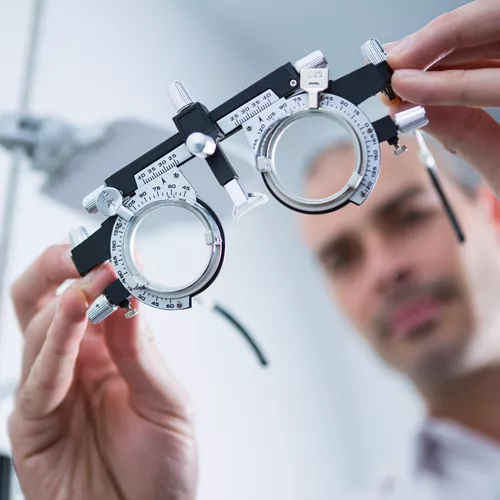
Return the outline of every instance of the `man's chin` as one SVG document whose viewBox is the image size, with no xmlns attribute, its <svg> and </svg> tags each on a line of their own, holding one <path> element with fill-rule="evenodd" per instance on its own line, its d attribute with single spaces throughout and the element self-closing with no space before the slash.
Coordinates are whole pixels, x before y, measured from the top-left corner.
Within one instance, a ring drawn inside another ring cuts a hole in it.
<svg viewBox="0 0 500 500">
<path fill-rule="evenodd" d="M 395 369 L 407 376 L 420 387 L 427 386 L 435 386 L 459 376 L 463 370 L 465 354 L 468 346 L 464 336 L 460 336 L 458 331 L 454 331 L 454 336 L 450 338 L 449 332 L 451 328 L 446 328 L 441 320 L 430 320 L 401 335 L 391 339 L 395 363 L 391 363 Z"/>
<path fill-rule="evenodd" d="M 418 355 L 411 365 L 408 375 L 413 379 L 416 384 L 422 387 L 435 387 L 463 375 L 463 362 L 466 345 L 459 342 L 440 342 L 435 339 L 427 345 L 421 346 L 421 350 Z M 429 339 L 431 338 L 428 334 L 425 338 Z"/>
</svg>

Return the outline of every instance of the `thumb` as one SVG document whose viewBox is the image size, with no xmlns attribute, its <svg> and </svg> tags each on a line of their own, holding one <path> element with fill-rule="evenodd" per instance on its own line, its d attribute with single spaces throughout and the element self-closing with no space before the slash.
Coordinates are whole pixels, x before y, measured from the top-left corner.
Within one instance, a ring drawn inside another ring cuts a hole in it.
<svg viewBox="0 0 500 500">
<path fill-rule="evenodd" d="M 500 155 L 500 125 L 485 111 L 479 108 L 469 107 L 436 107 L 428 106 L 426 110 L 429 119 L 429 123 L 423 130 L 433 136 L 450 152 L 460 157 L 478 172 L 500 200 L 500 165 L 498 159 Z"/>
<path fill-rule="evenodd" d="M 130 402 L 136 412 L 160 425 L 165 424 L 165 418 L 177 417 L 187 421 L 191 419 L 190 401 L 186 391 L 168 367 L 159 350 L 152 332 L 141 320 L 139 315 L 127 320 L 124 315 L 119 313 L 111 316 L 105 320 L 104 333 L 105 339 L 109 353 L 118 370 L 129 390 Z M 135 308 L 139 309 L 139 302 L 134 298 L 131 305 Z"/>
</svg>

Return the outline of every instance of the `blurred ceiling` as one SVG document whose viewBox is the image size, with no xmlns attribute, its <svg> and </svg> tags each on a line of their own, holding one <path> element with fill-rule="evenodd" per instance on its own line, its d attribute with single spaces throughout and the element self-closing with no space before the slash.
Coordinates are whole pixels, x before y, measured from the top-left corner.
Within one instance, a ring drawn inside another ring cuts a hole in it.
<svg viewBox="0 0 500 500">
<path fill-rule="evenodd" d="M 227 42 L 240 51 L 242 59 L 256 67 L 263 75 L 288 61 L 293 62 L 316 49 L 323 51 L 330 64 L 332 78 L 336 78 L 356 69 L 363 63 L 359 49 L 366 40 L 373 37 L 380 39 L 384 43 L 397 40 L 419 29 L 441 14 L 459 8 L 473 0 L 402 0 L 398 2 L 391 0 L 318 0 L 309 4 L 293 6 L 289 0 L 254 0 L 250 1 L 218 0 L 191 0 L 188 7 L 192 10 L 194 16 L 202 16 L 206 22 L 226 38 Z M 486 109 L 494 118 L 500 122 L 500 109 Z"/>
<path fill-rule="evenodd" d="M 436 16 L 470 2 L 463 0 L 402 0 L 398 2 L 391 0 L 317 0 L 313 2 L 293 5 L 289 0 L 259 0 L 245 1 L 223 0 L 190 0 L 189 5 L 195 16 L 201 16 L 216 29 L 225 34 L 228 42 L 239 46 L 243 58 L 251 58 L 253 63 L 260 61 L 264 70 L 291 60 L 296 60 L 317 48 L 323 51 L 338 76 L 357 68 L 362 62 L 359 48 L 363 42 L 372 37 L 379 38 L 383 43 L 398 39 L 418 29 Z"/>
</svg>

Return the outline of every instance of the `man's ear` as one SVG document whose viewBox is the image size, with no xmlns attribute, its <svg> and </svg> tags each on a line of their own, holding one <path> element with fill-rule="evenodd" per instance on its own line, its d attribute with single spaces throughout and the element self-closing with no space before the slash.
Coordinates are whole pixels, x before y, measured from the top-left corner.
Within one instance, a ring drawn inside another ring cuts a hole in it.
<svg viewBox="0 0 500 500">
<path fill-rule="evenodd" d="M 483 183 L 479 188 L 478 193 L 478 197 L 480 202 L 485 208 L 487 214 L 490 220 L 496 227 L 500 232 L 500 202 L 492 190 L 488 187 L 486 183 Z"/>
</svg>

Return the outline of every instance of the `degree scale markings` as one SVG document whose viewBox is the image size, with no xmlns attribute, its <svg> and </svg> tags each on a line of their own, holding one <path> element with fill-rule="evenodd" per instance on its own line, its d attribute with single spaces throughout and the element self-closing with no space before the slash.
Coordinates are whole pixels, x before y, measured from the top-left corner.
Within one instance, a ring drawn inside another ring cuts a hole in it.
<svg viewBox="0 0 500 500">
<path fill-rule="evenodd" d="M 190 158 L 190 154 L 185 147 L 180 147 L 154 163 L 135 176 L 137 182 L 139 186 L 134 195 L 124 201 L 124 206 L 134 213 L 134 218 L 130 221 L 118 218 L 114 227 L 111 240 L 111 253 L 114 265 L 120 280 L 129 293 L 140 301 L 155 308 L 171 310 L 176 309 L 184 309 L 189 307 L 190 301 L 189 296 L 177 298 L 166 297 L 147 287 L 135 287 L 127 282 L 131 277 L 124 251 L 124 242 L 127 233 L 127 229 L 133 220 L 141 216 L 141 210 L 154 203 L 161 204 L 163 200 L 186 200 L 186 202 L 195 202 L 197 196 L 193 187 L 177 167 L 178 164 Z"/>
<path fill-rule="evenodd" d="M 194 156 L 188 151 L 187 146 L 184 144 L 174 150 L 168 153 L 139 172 L 134 176 L 138 189 L 156 180 L 169 172 L 176 167 L 185 162 Z"/>
<path fill-rule="evenodd" d="M 360 204 L 366 199 L 374 188 L 380 169 L 380 147 L 370 120 L 356 105 L 336 95 L 324 93 L 320 101 L 320 107 L 326 111 L 330 110 L 350 124 L 356 131 L 362 146 L 363 162 L 361 169 L 361 178 L 355 191 L 350 198 L 353 203 Z M 248 121 L 244 130 L 250 145 L 255 153 L 259 147 L 262 139 L 275 124 L 287 116 L 307 108 L 307 95 L 303 93 L 293 95 L 287 98 L 282 98 L 275 102 L 264 112 L 257 115 Z"/>
<path fill-rule="evenodd" d="M 277 96 L 272 90 L 267 90 L 231 113 L 227 115 L 218 121 L 217 124 L 224 134 L 227 134 L 237 128 L 242 124 L 260 113 L 279 100 Z"/>
<path fill-rule="evenodd" d="M 237 128 L 244 122 L 259 114 L 279 99 L 273 91 L 268 90 L 217 122 L 218 125 L 225 135 Z M 138 189 L 148 184 L 169 172 L 172 168 L 177 167 L 181 164 L 194 157 L 188 150 L 185 144 L 183 144 L 139 172 L 134 176 Z"/>
</svg>

